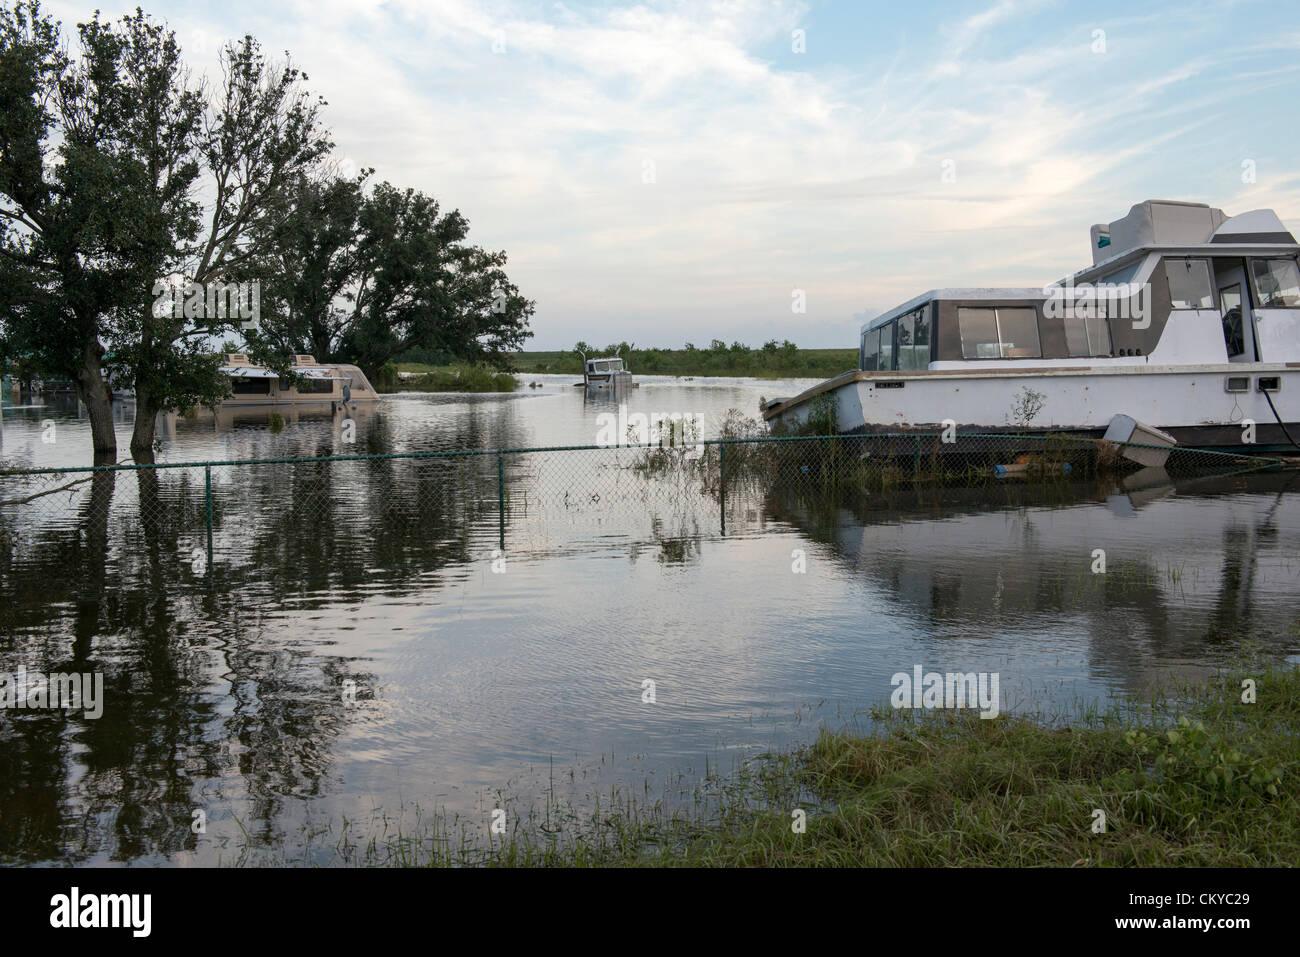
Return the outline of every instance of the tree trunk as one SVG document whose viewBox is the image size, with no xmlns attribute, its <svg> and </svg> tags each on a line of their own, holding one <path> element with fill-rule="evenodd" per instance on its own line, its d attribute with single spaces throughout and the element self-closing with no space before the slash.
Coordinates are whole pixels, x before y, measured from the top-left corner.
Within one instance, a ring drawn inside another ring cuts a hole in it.
<svg viewBox="0 0 1300 957">
<path fill-rule="evenodd" d="M 330 338 L 327 332 L 317 332 L 312 334 L 312 340 L 313 356 L 317 362 L 324 362 L 331 361 L 332 350 L 330 344 Z"/>
<path fill-rule="evenodd" d="M 155 463 L 154 443 L 157 417 L 159 410 L 151 390 L 137 381 L 135 401 L 135 416 L 130 446 L 132 460 L 138 464 L 151 464 Z"/>
<path fill-rule="evenodd" d="M 82 510 L 81 523 L 82 542 L 77 587 L 78 597 L 73 625 L 73 660 L 80 663 L 92 661 L 92 647 L 95 637 L 103 633 L 101 617 L 104 612 L 103 604 L 109 564 L 109 515 L 119 473 L 112 471 L 93 473 L 90 496 Z"/>
<path fill-rule="evenodd" d="M 111 403 L 101 367 L 102 347 L 96 338 L 92 338 L 83 349 L 82 365 L 75 381 L 79 398 L 86 407 L 91 427 L 93 451 L 93 464 L 97 466 L 117 464 L 117 449 Z"/>
</svg>

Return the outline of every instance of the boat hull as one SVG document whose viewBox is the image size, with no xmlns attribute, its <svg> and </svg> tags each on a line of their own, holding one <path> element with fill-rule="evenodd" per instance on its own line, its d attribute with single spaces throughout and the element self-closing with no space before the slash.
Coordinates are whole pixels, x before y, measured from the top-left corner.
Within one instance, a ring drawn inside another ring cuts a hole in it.
<svg viewBox="0 0 1300 957">
<path fill-rule="evenodd" d="M 806 430 L 810 423 L 832 423 L 840 433 L 933 432 L 956 426 L 957 431 L 1030 434 L 1065 432 L 1101 437 L 1116 414 L 1126 414 L 1172 435 L 1182 447 L 1261 451 L 1271 447 L 1292 447 L 1259 386 L 1259 378 L 1278 379 L 1280 387 L 1269 395 L 1291 435 L 1300 439 L 1300 368 L 1291 364 L 1259 364 L 1156 369 L 1142 366 L 1054 369 L 1042 372 L 921 370 L 910 372 L 849 372 L 791 399 L 767 405 L 763 415 L 778 431 Z M 1248 378 L 1248 392 L 1226 392 L 1227 377 Z"/>
<path fill-rule="evenodd" d="M 629 388 L 632 383 L 632 376 L 629 372 L 623 371 L 622 372 L 598 374 L 590 374 L 586 377 L 585 384 L 588 391 L 597 392 L 621 390 Z"/>
</svg>

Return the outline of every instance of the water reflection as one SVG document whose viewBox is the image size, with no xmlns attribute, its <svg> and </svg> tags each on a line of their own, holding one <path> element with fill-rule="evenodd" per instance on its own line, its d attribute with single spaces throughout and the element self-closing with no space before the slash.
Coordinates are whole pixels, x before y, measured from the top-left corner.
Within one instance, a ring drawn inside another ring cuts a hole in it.
<svg viewBox="0 0 1300 957">
<path fill-rule="evenodd" d="M 1298 606 L 1295 590 L 1300 569 L 1294 536 L 1300 525 L 1300 474 L 1292 471 L 1159 482 L 1155 469 L 1122 478 L 1090 485 L 1013 485 L 994 490 L 948 489 L 852 499 L 811 509 L 798 503 L 772 503 L 772 513 L 829 546 L 843 567 L 887 593 L 892 603 L 939 641 L 958 641 L 1001 631 L 1027 640 L 1063 628 L 1085 627 L 1091 674 L 1119 678 L 1133 691 L 1178 662 L 1214 662 L 1226 647 L 1247 636 L 1270 637 L 1283 649 L 1293 638 Z M 1096 572 L 1099 550 L 1104 553 L 1104 573 Z"/>
<path fill-rule="evenodd" d="M 499 465 L 495 455 L 212 468 L 213 550 L 207 563 L 205 470 L 195 467 L 63 477 L 72 487 L 21 507 L 0 506 L 0 671 L 102 671 L 108 700 L 99 721 L 65 711 L 0 712 L 0 861 L 229 862 L 244 840 L 294 856 L 312 825 L 417 803 L 477 814 L 485 791 L 551 788 L 550 762 L 579 771 L 559 785 L 581 802 L 608 788 L 811 737 L 819 720 L 837 722 L 888 696 L 890 675 L 913 666 L 1001 671 L 1004 685 L 1066 703 L 1144 687 L 1162 671 L 1210 668 L 1248 637 L 1295 651 L 1300 504 L 1294 472 L 1176 481 L 1152 472 L 1109 483 L 861 493 L 816 500 L 771 496 L 729 498 L 725 538 L 715 498 L 629 474 L 624 451 L 518 456 Z M 546 418 L 561 408 L 590 424 L 581 394 L 526 399 L 404 398 L 357 415 L 356 452 L 518 447 L 565 427 Z M 171 460 L 339 454 L 342 422 L 337 413 L 302 411 L 275 436 L 260 417 L 171 421 L 164 439 Z M 10 455 L 64 455 L 9 419 Z M 640 681 L 656 678 L 660 704 L 641 706 Z M 645 406 L 690 409 L 695 393 Z M 1094 549 L 1106 550 L 1106 574 L 1091 573 Z M 205 810 L 207 833 L 191 831 L 194 809 Z M 791 570 L 800 549 L 808 572 Z"/>
<path fill-rule="evenodd" d="M 269 412 L 224 409 L 188 417 L 173 415 L 159 417 L 160 461 L 204 461 L 330 453 L 368 452 L 443 451 L 470 448 L 513 448 L 596 444 L 601 432 L 600 416 L 625 404 L 629 415 L 666 416 L 697 416 L 705 423 L 707 435 L 715 435 L 719 424 L 733 408 L 754 416 L 761 398 L 777 394 L 797 394 L 812 381 L 733 379 L 699 381 L 663 376 L 637 376 L 637 386 L 610 397 L 575 387 L 576 375 L 528 375 L 520 378 L 524 385 L 516 393 L 475 395 L 406 393 L 384 397 L 375 405 L 354 405 L 355 442 L 347 443 L 326 402 L 318 408 L 285 406 L 276 410 L 286 419 L 283 431 L 274 434 L 269 428 Z M 39 409 L 6 409 L 0 424 L 0 457 L 22 467 L 82 466 L 90 463 L 89 429 L 84 410 L 71 396 L 50 396 Z M 118 400 L 113 405 L 119 450 L 128 449 L 135 402 Z M 41 422 L 47 418 L 57 421 L 59 437 L 56 444 L 42 443 Z"/>
</svg>

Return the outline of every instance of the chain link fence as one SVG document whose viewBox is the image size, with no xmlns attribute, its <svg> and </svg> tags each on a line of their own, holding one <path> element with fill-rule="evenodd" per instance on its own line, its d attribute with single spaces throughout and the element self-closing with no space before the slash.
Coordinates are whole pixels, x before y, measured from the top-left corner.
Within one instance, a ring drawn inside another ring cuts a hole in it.
<svg viewBox="0 0 1300 957">
<path fill-rule="evenodd" d="M 685 445 L 536 448 L 123 466 L 77 469 L 0 471 L 0 596 L 48 586 L 51 576 L 103 575 L 105 568 L 134 566 L 140 574 L 184 585 L 254 578 L 329 582 L 360 587 L 378 574 L 417 577 L 484 557 L 564 554 L 617 543 L 661 542 L 760 531 L 772 516 L 833 504 L 848 495 L 1032 483 L 1075 484 L 1104 477 L 1155 484 L 1191 475 L 1227 473 L 1277 467 L 1279 459 L 1241 454 L 1116 444 L 1070 435 L 891 433 L 874 435 L 726 438 Z M 1155 464 L 1139 468 L 1128 457 L 1154 456 Z"/>
</svg>

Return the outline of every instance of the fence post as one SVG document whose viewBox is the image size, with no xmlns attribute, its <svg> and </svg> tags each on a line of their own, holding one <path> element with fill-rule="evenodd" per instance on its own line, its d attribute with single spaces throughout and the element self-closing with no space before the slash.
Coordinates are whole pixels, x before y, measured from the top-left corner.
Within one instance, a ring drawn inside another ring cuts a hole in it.
<svg viewBox="0 0 1300 957">
<path fill-rule="evenodd" d="M 914 482 L 919 481 L 921 453 L 921 437 L 919 433 L 915 437 L 916 448 L 915 450 L 914 469 Z"/>
<path fill-rule="evenodd" d="M 726 446 L 723 442 L 719 444 L 720 466 L 720 520 L 721 534 L 725 535 L 726 530 L 725 523 L 725 495 L 726 483 L 725 452 Z"/>
<path fill-rule="evenodd" d="M 503 455 L 498 452 L 498 497 L 499 519 L 499 547 L 504 551 L 505 543 L 504 539 L 505 531 L 504 474 Z"/>
<path fill-rule="evenodd" d="M 213 508 L 211 484 L 211 466 L 207 465 L 205 469 L 205 506 L 207 553 L 207 562 L 206 569 L 210 576 L 213 563 Z"/>
</svg>

